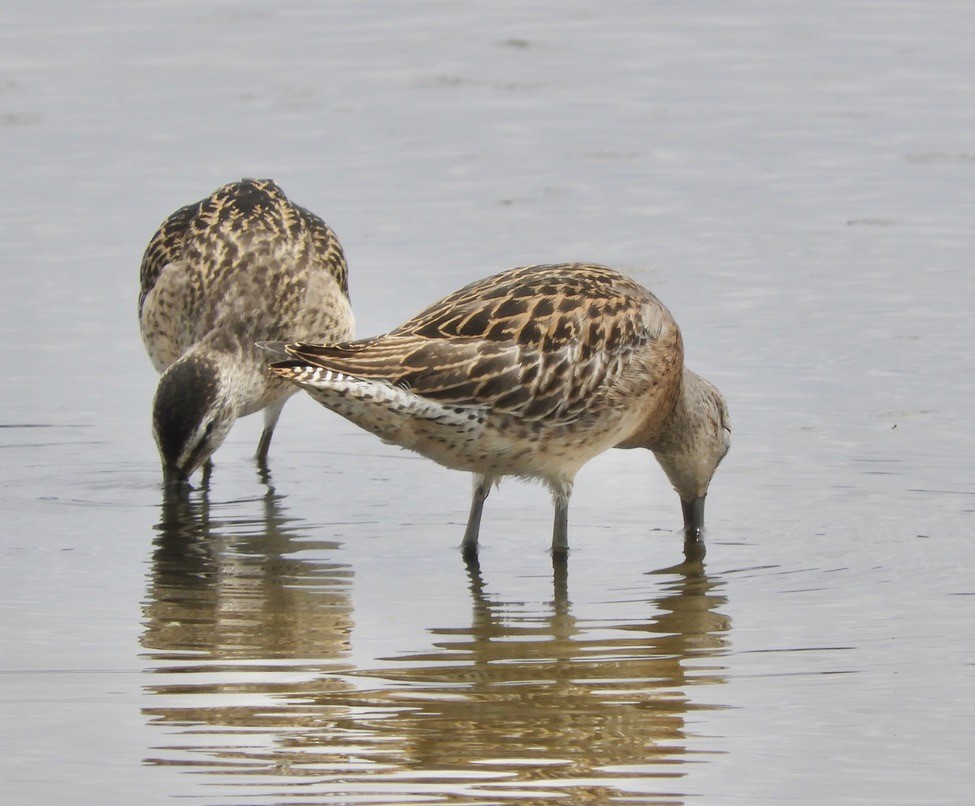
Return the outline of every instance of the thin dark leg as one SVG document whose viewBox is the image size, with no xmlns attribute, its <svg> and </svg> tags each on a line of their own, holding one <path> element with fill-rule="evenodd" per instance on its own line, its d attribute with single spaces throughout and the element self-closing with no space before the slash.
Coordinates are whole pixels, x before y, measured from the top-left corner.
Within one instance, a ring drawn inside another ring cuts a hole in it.
<svg viewBox="0 0 975 806">
<path fill-rule="evenodd" d="M 568 552 L 568 504 L 572 488 L 572 480 L 551 484 L 554 502 L 554 519 L 552 543 L 552 551 L 553 557 L 566 556 Z"/>
<path fill-rule="evenodd" d="M 287 397 L 277 402 L 272 404 L 265 408 L 264 413 L 264 428 L 257 447 L 256 458 L 260 465 L 266 465 L 271 439 L 276 425 Z"/>
<path fill-rule="evenodd" d="M 474 488 L 469 516 L 461 546 L 464 557 L 469 562 L 477 556 L 478 542 L 480 525 L 484 502 L 490 491 L 492 479 L 482 475 L 474 475 Z"/>
<path fill-rule="evenodd" d="M 255 457 L 257 461 L 260 465 L 266 465 L 267 458 L 273 432 L 273 426 L 271 429 L 265 428 L 262 432 L 258 445 Z"/>
<path fill-rule="evenodd" d="M 556 501 L 555 505 L 555 513 L 552 543 L 552 551 L 553 557 L 560 557 L 564 558 L 568 553 L 568 537 L 567 530 L 568 508 L 568 501 Z"/>
</svg>

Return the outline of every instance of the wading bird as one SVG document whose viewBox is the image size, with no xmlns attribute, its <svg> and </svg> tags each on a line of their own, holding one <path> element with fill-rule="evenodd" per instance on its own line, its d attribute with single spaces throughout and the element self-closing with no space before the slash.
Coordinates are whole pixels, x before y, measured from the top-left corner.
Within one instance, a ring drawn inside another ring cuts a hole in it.
<svg viewBox="0 0 975 806">
<path fill-rule="evenodd" d="M 596 265 L 568 264 L 521 267 L 475 282 L 442 299 L 387 334 L 362 340 L 328 344 L 294 343 L 264 345 L 272 354 L 271 371 L 306 390 L 315 400 L 386 441 L 413 450 L 445 466 L 474 473 L 473 499 L 462 545 L 466 558 L 475 557 L 483 504 L 493 484 L 508 475 L 542 480 L 551 490 L 556 508 L 551 550 L 556 557 L 567 553 L 567 510 L 574 477 L 582 465 L 609 447 L 651 449 L 681 499 L 686 532 L 696 539 L 703 527 L 704 501 L 712 475 L 730 446 L 730 424 L 725 400 L 714 386 L 685 367 L 681 334 L 671 314 L 653 294 L 621 273 Z"/>
<path fill-rule="evenodd" d="M 266 460 L 271 437 L 284 403 L 297 389 L 268 372 L 263 355 L 256 342 L 269 339 L 337 341 L 353 338 L 354 319 L 348 299 L 346 260 L 335 234 L 319 217 L 289 201 L 274 181 L 246 179 L 223 186 L 207 198 L 179 209 L 164 221 L 145 250 L 140 273 L 139 319 L 142 337 L 152 362 L 161 375 L 153 403 L 152 423 L 167 486 L 184 485 L 193 472 L 203 465 L 205 482 L 213 465 L 211 458 L 238 417 L 264 410 L 264 426 L 256 454 L 262 466 Z"/>
</svg>

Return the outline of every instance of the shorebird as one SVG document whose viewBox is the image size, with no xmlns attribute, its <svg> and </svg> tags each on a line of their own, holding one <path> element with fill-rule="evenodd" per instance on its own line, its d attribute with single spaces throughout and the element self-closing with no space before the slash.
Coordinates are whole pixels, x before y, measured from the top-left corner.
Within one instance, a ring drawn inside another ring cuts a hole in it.
<svg viewBox="0 0 975 806">
<path fill-rule="evenodd" d="M 306 390 L 316 401 L 383 439 L 423 455 L 447 467 L 474 473 L 473 497 L 462 546 L 468 560 L 475 556 L 484 501 L 493 485 L 506 475 L 544 481 L 554 498 L 553 556 L 564 556 L 568 549 L 567 512 L 574 477 L 581 466 L 610 447 L 651 449 L 681 499 L 686 534 L 695 538 L 702 534 L 705 498 L 713 473 L 730 446 L 730 424 L 725 400 L 713 385 L 685 367 L 682 338 L 673 316 L 649 290 L 614 270 L 597 265 L 567 264 L 519 267 L 473 283 L 440 300 L 386 335 L 336 344 L 288 343 L 264 345 L 274 355 L 270 370 Z"/>
<path fill-rule="evenodd" d="M 161 374 L 154 400 L 152 423 L 167 486 L 182 484 L 203 465 L 205 482 L 213 465 L 211 458 L 238 417 L 264 410 L 264 428 L 257 449 L 258 462 L 265 464 L 272 434 L 286 400 L 298 390 L 268 372 L 257 341 L 268 339 L 345 340 L 353 337 L 354 320 L 348 297 L 346 260 L 335 234 L 319 217 L 289 201 L 274 181 L 245 179 L 222 186 L 204 200 L 182 207 L 167 218 L 150 240 L 141 263 L 139 313 L 142 338 L 154 366 Z"/>
</svg>

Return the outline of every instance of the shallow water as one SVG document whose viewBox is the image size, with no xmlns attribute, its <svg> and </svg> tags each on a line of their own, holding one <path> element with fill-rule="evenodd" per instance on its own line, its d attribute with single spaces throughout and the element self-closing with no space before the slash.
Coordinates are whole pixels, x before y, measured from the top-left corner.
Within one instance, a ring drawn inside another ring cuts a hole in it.
<svg viewBox="0 0 975 806">
<path fill-rule="evenodd" d="M 0 776 L 9 802 L 152 803 L 184 798 L 206 803 L 946 803 L 968 799 L 975 686 L 975 510 L 971 307 L 975 162 L 975 10 L 959 2 L 781 4 L 761 0 L 728 4 L 444 3 L 231 4 L 111 3 L 29 5 L 0 12 L 0 115 L 4 176 L 0 213 L 0 484 L 5 526 L 0 539 Z M 457 547 L 466 517 L 470 480 L 387 446 L 300 397 L 287 405 L 263 477 L 251 460 L 261 422 L 242 420 L 219 453 L 211 487 L 178 504 L 164 502 L 147 416 L 155 382 L 134 321 L 138 263 L 151 231 L 173 209 L 240 175 L 272 175 L 294 199 L 324 216 L 346 247 L 360 335 L 386 330 L 452 288 L 502 268 L 536 261 L 597 260 L 629 272 L 657 292 L 682 324 L 690 364 L 725 391 L 736 441 L 710 492 L 705 562 L 682 563 L 678 502 L 650 456 L 614 450 L 582 469 L 572 501 L 568 567 L 555 569 L 547 552 L 552 510 L 544 489 L 507 481 L 486 503 L 480 568 L 466 568 Z"/>
</svg>

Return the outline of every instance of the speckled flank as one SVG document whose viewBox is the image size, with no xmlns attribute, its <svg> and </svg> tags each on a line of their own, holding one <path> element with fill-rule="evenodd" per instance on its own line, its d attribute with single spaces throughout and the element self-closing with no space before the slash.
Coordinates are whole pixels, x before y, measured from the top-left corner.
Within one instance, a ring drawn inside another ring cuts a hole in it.
<svg viewBox="0 0 975 806">
<path fill-rule="evenodd" d="M 155 434 L 164 460 L 186 475 L 208 460 L 237 417 L 265 409 L 265 431 L 259 452 L 264 454 L 283 401 L 295 390 L 267 373 L 256 341 L 280 339 L 343 340 L 353 336 L 353 318 L 348 299 L 347 266 L 337 237 L 319 217 L 291 203 L 272 180 L 244 180 L 223 186 L 199 202 L 181 208 L 166 219 L 150 241 L 143 258 L 140 275 L 139 315 L 142 337 L 155 367 L 162 375 L 154 406 Z M 189 388 L 212 390 L 205 402 Z M 186 387 L 187 377 L 200 382 Z"/>
<path fill-rule="evenodd" d="M 292 358 L 272 363 L 272 371 L 306 389 L 317 401 L 387 441 L 414 450 L 446 466 L 476 473 L 484 482 L 509 475 L 543 479 L 554 492 L 557 512 L 566 505 L 575 473 L 584 463 L 609 447 L 645 447 L 654 451 L 684 500 L 703 498 L 715 466 L 728 448 L 726 405 L 717 390 L 684 367 L 681 334 L 670 313 L 649 291 L 616 271 L 595 265 L 570 264 L 517 268 L 474 283 L 439 301 L 384 336 L 339 344 L 292 343 L 283 347 Z M 476 523 L 469 523 L 466 545 L 476 544 Z"/>
</svg>

